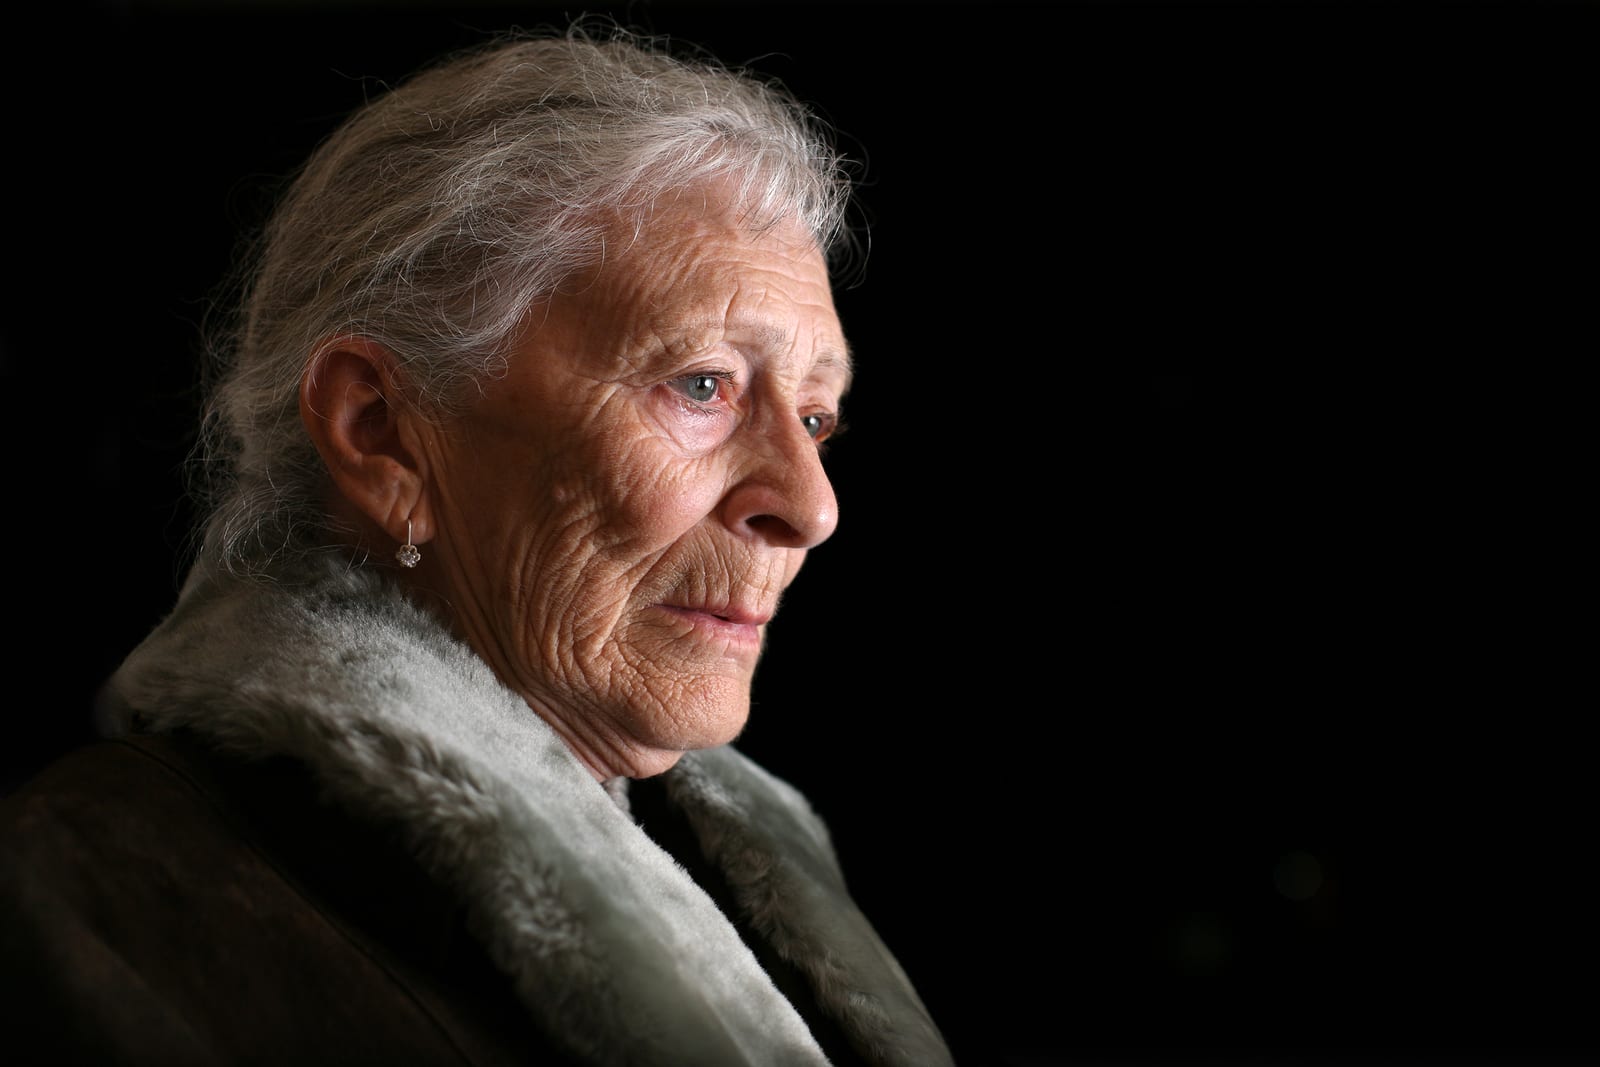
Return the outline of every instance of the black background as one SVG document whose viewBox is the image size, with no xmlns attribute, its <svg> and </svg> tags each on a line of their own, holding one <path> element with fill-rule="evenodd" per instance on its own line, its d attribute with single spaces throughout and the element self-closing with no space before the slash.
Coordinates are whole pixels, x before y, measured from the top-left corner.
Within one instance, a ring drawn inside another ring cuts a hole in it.
<svg viewBox="0 0 1600 1067">
<path fill-rule="evenodd" d="M 1589 5 L 654 3 L 604 9 L 782 79 L 831 119 L 866 165 L 872 248 L 864 276 L 837 295 L 860 364 L 848 431 L 830 455 L 843 516 L 774 623 L 745 749 L 803 789 L 833 826 L 852 886 L 969 1066 L 1076 1063 L 1569 1063 L 1593 1056 L 1596 940 L 1589 655 L 1592 605 L 1581 501 L 1593 494 L 1588 368 L 1595 356 L 1597 9 Z M 8 785 L 86 734 L 92 690 L 170 605 L 183 562 L 182 482 L 199 321 L 242 233 L 262 217 L 272 184 L 362 98 L 439 53 L 504 28 L 560 21 L 577 7 L 404 3 L 173 5 L 125 2 L 7 15 L 5 376 L 11 679 L 4 768 Z"/>
</svg>

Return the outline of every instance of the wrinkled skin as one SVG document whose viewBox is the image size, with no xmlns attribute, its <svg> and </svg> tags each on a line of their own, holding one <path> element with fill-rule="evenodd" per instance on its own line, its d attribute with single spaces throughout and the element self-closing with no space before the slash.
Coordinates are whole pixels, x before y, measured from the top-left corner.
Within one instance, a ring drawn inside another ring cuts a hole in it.
<svg viewBox="0 0 1600 1067">
<path fill-rule="evenodd" d="M 743 730 L 767 623 L 810 549 L 834 533 L 838 507 L 818 449 L 833 427 L 850 378 L 849 356 L 822 255 L 807 235 L 792 226 L 748 234 L 719 199 L 694 194 L 657 207 L 640 231 L 618 227 L 605 264 L 535 309 L 505 377 L 490 384 L 467 414 L 426 434 L 430 543 L 417 576 L 437 594 L 457 631 L 553 726 L 597 778 L 651 776 L 672 767 L 684 751 L 726 743 Z"/>
</svg>

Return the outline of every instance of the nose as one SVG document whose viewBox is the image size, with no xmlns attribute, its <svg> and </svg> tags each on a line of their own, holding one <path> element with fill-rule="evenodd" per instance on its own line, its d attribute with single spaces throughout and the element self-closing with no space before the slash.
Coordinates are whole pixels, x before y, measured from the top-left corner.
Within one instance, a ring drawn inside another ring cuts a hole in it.
<svg viewBox="0 0 1600 1067">
<path fill-rule="evenodd" d="M 722 519 L 735 534 L 778 547 L 810 549 L 829 539 L 837 526 L 838 508 L 833 486 L 823 467 L 817 444 L 806 431 L 799 417 L 792 413 L 743 428 L 744 453 L 741 473 L 722 502 Z"/>
</svg>

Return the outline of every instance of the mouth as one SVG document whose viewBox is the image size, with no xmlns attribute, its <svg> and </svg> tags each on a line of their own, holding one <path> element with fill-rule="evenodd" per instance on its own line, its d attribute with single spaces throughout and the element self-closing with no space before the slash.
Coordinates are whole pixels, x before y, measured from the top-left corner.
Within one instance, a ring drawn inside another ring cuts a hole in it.
<svg viewBox="0 0 1600 1067">
<path fill-rule="evenodd" d="M 689 625 L 689 635 L 702 639 L 723 642 L 733 651 L 759 650 L 762 638 L 762 628 L 770 619 L 773 613 L 746 609 L 735 606 L 721 607 L 661 604 L 657 606 L 680 623 Z"/>
</svg>

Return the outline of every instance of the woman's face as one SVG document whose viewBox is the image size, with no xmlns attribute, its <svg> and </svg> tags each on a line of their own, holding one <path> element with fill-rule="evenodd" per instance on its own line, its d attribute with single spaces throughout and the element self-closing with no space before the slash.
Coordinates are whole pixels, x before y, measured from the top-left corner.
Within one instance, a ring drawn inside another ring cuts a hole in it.
<svg viewBox="0 0 1600 1067">
<path fill-rule="evenodd" d="M 555 728 L 597 777 L 650 775 L 669 769 L 683 751 L 726 743 L 740 732 L 748 716 L 750 688 L 768 622 L 811 548 L 833 534 L 836 499 L 820 461 L 819 445 L 833 429 L 850 377 L 849 357 L 822 256 L 803 232 L 786 226 L 755 236 L 737 226 L 721 201 L 695 193 L 657 210 L 641 229 L 617 227 L 606 264 L 535 310 L 505 377 L 490 384 L 467 415 L 428 434 L 428 502 L 433 520 L 425 574 L 464 638 Z"/>
</svg>

